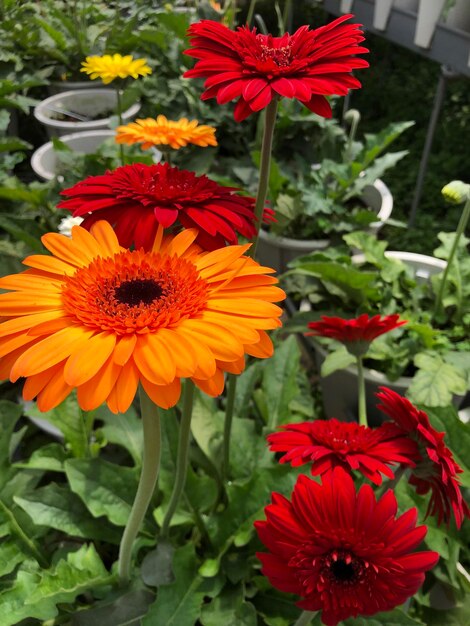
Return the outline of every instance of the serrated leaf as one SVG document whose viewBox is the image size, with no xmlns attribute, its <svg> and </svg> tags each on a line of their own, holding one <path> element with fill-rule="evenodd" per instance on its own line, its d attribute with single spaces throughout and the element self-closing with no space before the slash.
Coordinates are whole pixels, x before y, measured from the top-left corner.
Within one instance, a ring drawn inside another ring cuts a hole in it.
<svg viewBox="0 0 470 626">
<path fill-rule="evenodd" d="M 69 535 L 119 544 L 121 537 L 121 532 L 116 528 L 111 527 L 93 519 L 80 499 L 72 493 L 65 487 L 52 483 L 29 493 L 25 493 L 22 497 L 16 496 L 14 500 L 31 518 L 36 525 L 49 527 L 63 532 Z"/>
<path fill-rule="evenodd" d="M 154 594 L 145 589 L 136 589 L 123 594 L 116 598 L 99 603 L 91 609 L 77 612 L 72 616 L 71 626 L 141 626 L 141 620 L 146 614 L 150 605 L 154 600 Z"/>
<path fill-rule="evenodd" d="M 253 605 L 244 601 L 242 589 L 241 587 L 231 589 L 226 587 L 220 595 L 215 598 L 209 603 L 204 605 L 201 615 L 200 621 L 203 626 L 241 626 L 257 626 L 257 618 L 256 611 Z"/>
<path fill-rule="evenodd" d="M 422 622 L 409 616 L 398 608 L 390 612 L 376 614 L 374 616 L 365 618 L 361 617 L 348 619 L 344 621 L 344 626 L 425 626 Z"/>
<path fill-rule="evenodd" d="M 41 598 L 33 605 L 26 603 L 36 588 L 40 578 L 36 572 L 24 571 L 20 570 L 12 587 L 0 593 L 0 623 L 4 626 L 16 626 L 23 620 L 27 618 L 33 618 L 41 620 L 46 620 L 54 618 L 58 612 L 53 601 L 48 598 Z"/>
<path fill-rule="evenodd" d="M 347 350 L 345 346 L 342 346 L 332 352 L 329 352 L 322 364 L 321 369 L 321 376 L 326 377 L 338 370 L 347 368 L 348 367 L 356 362 L 356 358 L 349 352 Z"/>
<path fill-rule="evenodd" d="M 73 459 L 65 461 L 65 471 L 71 488 L 82 500 L 94 517 L 104 516 L 117 526 L 125 526 L 130 515 L 131 507 L 137 488 L 138 480 L 136 470 L 124 467 L 98 459 Z"/>
<path fill-rule="evenodd" d="M 29 557 L 23 552 L 21 547 L 16 540 L 9 538 L 8 539 L 0 543 L 0 577 L 7 575 L 15 569 L 17 565 Z"/>
<path fill-rule="evenodd" d="M 170 585 L 163 585 L 159 588 L 156 601 L 150 608 L 147 614 L 142 620 L 142 626 L 153 626 L 160 624 L 167 626 L 194 626 L 200 615 L 205 592 L 200 589 L 203 579 L 197 572 L 198 566 L 193 544 L 189 543 L 175 551 L 174 564 L 175 581 Z"/>
<path fill-rule="evenodd" d="M 79 550 L 68 554 L 66 559 L 61 560 L 54 566 L 48 570 L 42 572 L 40 580 L 26 601 L 27 606 L 48 600 L 55 604 L 72 602 L 77 596 L 87 590 L 92 590 L 97 586 L 111 583 L 113 578 L 107 571 L 93 545 L 83 545 Z"/>
<path fill-rule="evenodd" d="M 62 445 L 58 443 L 53 443 L 42 447 L 34 451 L 29 459 L 14 464 L 14 467 L 25 469 L 33 469 L 47 471 L 64 472 L 64 463 L 68 456 L 66 451 Z"/>
<path fill-rule="evenodd" d="M 431 407 L 447 406 L 452 403 L 452 394 L 465 394 L 467 387 L 466 378 L 452 365 L 443 361 L 439 355 L 430 353 L 421 353 L 415 356 L 414 363 L 419 369 L 412 382 L 408 390 L 408 394 L 411 400 L 416 403 Z"/>
<path fill-rule="evenodd" d="M 270 429 L 274 429 L 278 425 L 288 421 L 290 414 L 289 403 L 299 394 L 299 390 L 296 378 L 300 365 L 300 350 L 296 338 L 292 335 L 275 348 L 274 356 L 266 363 L 264 370 L 262 384 L 262 388 L 264 392 L 268 414 L 268 425 Z"/>
<path fill-rule="evenodd" d="M 126 413 L 112 414 L 106 406 L 102 406 L 97 413 L 95 418 L 103 420 L 105 424 L 101 429 L 107 441 L 125 447 L 133 459 L 136 466 L 140 466 L 142 461 L 143 439 L 143 433 L 141 421 L 137 415 L 135 409 L 131 406 Z"/>
</svg>

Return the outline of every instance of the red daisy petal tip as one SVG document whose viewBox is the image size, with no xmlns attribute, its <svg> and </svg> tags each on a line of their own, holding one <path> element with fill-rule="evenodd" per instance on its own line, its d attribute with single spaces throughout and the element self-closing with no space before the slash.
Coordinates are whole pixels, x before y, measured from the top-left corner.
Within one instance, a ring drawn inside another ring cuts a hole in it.
<svg viewBox="0 0 470 626">
<path fill-rule="evenodd" d="M 353 15 L 345 15 L 322 27 L 314 29 L 302 25 L 293 35 L 287 33 L 280 37 L 258 33 L 255 28 L 239 27 L 235 32 L 215 21 L 203 20 L 190 26 L 188 33 L 192 45 L 185 53 L 197 59 L 195 66 L 183 75 L 189 78 L 206 78 L 205 88 L 202 99 L 215 98 L 220 105 L 237 99 L 234 115 L 236 121 L 241 121 L 253 113 L 265 108 L 272 100 L 279 97 L 296 98 L 311 110 L 322 117 L 331 117 L 331 109 L 326 96 L 347 94 L 349 90 L 359 88 L 361 83 L 350 74 L 355 69 L 367 67 L 368 63 L 356 55 L 367 53 L 368 49 L 360 45 L 365 38 L 358 24 L 344 24 Z"/>
<path fill-rule="evenodd" d="M 419 455 L 416 465 L 413 469 L 410 478 L 410 483 L 416 487 L 417 493 L 422 494 L 431 493 L 427 514 L 437 516 L 438 524 L 445 522 L 449 524 L 453 515 L 458 529 L 466 517 L 470 517 L 470 510 L 462 495 L 458 475 L 463 471 L 455 461 L 451 450 L 445 445 L 444 440 L 445 433 L 440 433 L 433 428 L 426 413 L 414 406 L 411 402 L 394 391 L 382 386 L 377 396 L 380 402 L 378 408 L 415 441 L 418 447 Z"/>
<path fill-rule="evenodd" d="M 113 225 L 121 245 L 128 248 L 133 244 L 148 251 L 152 246 L 159 224 L 166 228 L 194 228 L 199 232 L 197 242 L 203 249 L 212 250 L 225 246 L 227 242 L 231 244 L 237 244 L 239 234 L 250 240 L 255 234 L 254 198 L 240 195 L 235 188 L 222 186 L 205 176 L 198 176 L 194 173 L 164 164 L 147 165 L 140 162 L 120 167 L 101 176 L 91 176 L 60 193 L 67 198 L 57 206 L 71 211 L 73 215 L 84 217 L 82 227 L 88 229 L 98 220 L 104 219 Z M 265 209 L 265 218 L 270 218 L 273 213 L 271 209 Z"/>
<path fill-rule="evenodd" d="M 357 493 L 352 478 L 341 468 L 336 468 L 322 478 L 322 485 L 301 475 L 294 488 L 292 499 L 273 503 L 266 508 L 266 521 L 256 526 L 258 533 L 268 552 L 257 555 L 263 565 L 262 572 L 278 590 L 297 594 L 303 599 L 298 604 L 301 608 L 312 611 L 321 610 L 322 622 L 328 626 L 334 626 L 350 617 L 370 616 L 379 612 L 391 610 L 413 596 L 423 583 L 425 575 L 438 561 L 438 553 L 429 551 L 415 552 L 427 532 L 425 526 L 416 527 L 415 510 L 396 518 L 397 504 L 395 496 L 390 490 L 377 503 L 370 485 L 363 485 Z"/>
</svg>

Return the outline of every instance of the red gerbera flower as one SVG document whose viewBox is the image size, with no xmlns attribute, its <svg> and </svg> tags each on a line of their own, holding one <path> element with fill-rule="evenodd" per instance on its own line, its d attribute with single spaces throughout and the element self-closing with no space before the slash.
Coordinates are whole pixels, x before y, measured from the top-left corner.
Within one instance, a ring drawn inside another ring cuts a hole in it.
<svg viewBox="0 0 470 626">
<path fill-rule="evenodd" d="M 427 530 L 425 526 L 415 527 L 418 512 L 414 507 L 396 519 L 397 501 L 390 489 L 376 502 L 372 487 L 364 484 L 356 494 L 352 477 L 339 467 L 322 478 L 322 485 L 301 474 L 297 480 L 291 501 L 276 492 L 272 497 L 272 504 L 266 508 L 266 521 L 255 522 L 259 537 L 270 553 L 257 554 L 263 565 L 262 571 L 274 586 L 282 591 L 297 594 L 304 598 L 297 606 L 312 611 L 322 610 L 322 622 L 328 626 L 334 626 L 351 616 L 363 615 L 368 616 L 393 609 L 415 593 L 423 583 L 426 571 L 434 567 L 440 557 L 433 551 L 413 552 L 425 537 Z"/>
<path fill-rule="evenodd" d="M 173 226 L 178 221 L 184 228 L 196 228 L 199 233 L 197 241 L 204 249 L 211 250 L 225 246 L 226 242 L 237 244 L 237 232 L 249 239 L 255 235 L 254 199 L 236 194 L 237 188 L 221 186 L 206 176 L 198 176 L 194 173 L 164 164 L 148 165 L 137 163 L 123 166 L 99 176 L 91 176 L 60 193 L 68 198 L 57 206 L 70 210 L 74 217 L 79 216 L 85 218 L 82 227 L 89 229 L 94 222 L 104 219 L 113 225 L 121 245 L 129 248 L 133 242 L 136 247 L 149 250 L 154 240 L 159 223 L 166 228 Z M 273 210 L 266 209 L 265 216 L 269 220 Z"/>
<path fill-rule="evenodd" d="M 431 492 L 431 497 L 428 508 L 427 515 L 437 515 L 439 525 L 443 520 L 448 524 L 453 512 L 457 527 L 459 529 L 464 519 L 470 516 L 470 509 L 462 497 L 459 480 L 457 475 L 463 472 L 459 465 L 455 462 L 451 451 L 444 443 L 445 433 L 436 431 L 431 425 L 426 413 L 418 409 L 407 399 L 401 396 L 394 391 L 382 386 L 377 396 L 381 403 L 377 407 L 393 420 L 402 429 L 417 442 L 420 454 L 420 458 L 412 472 L 409 482 L 417 488 L 417 493 L 421 495 Z"/>
<path fill-rule="evenodd" d="M 377 485 L 382 483 L 381 473 L 391 479 L 395 477 L 389 465 L 395 463 L 401 463 L 414 466 L 413 460 L 418 454 L 416 443 L 406 436 L 404 432 L 393 424 L 386 423 L 374 429 L 354 423 L 341 422 L 333 419 L 282 425 L 283 432 L 277 432 L 269 435 L 267 439 L 273 452 L 287 452 L 280 460 L 281 464 L 289 462 L 295 467 L 311 462 L 311 475 L 323 475 L 340 465 L 345 471 L 357 470 Z"/>
<path fill-rule="evenodd" d="M 332 117 L 331 108 L 325 96 L 347 94 L 349 90 L 359 88 L 362 84 L 350 74 L 353 69 L 367 67 L 369 63 L 353 55 L 369 52 L 367 48 L 357 45 L 364 40 L 363 33 L 357 24 L 343 24 L 353 15 L 345 15 L 322 27 L 312 30 L 306 25 L 301 27 L 292 35 L 287 33 L 280 37 L 260 34 L 246 26 L 233 31 L 218 22 L 207 20 L 191 25 L 188 32 L 192 46 L 185 53 L 199 60 L 194 68 L 185 72 L 184 77 L 204 77 L 206 90 L 202 96 L 203 100 L 215 97 L 220 105 L 238 98 L 234 113 L 235 121 L 241 121 L 254 112 L 262 110 L 276 97 L 296 98 L 312 111 L 323 117 Z"/>
<path fill-rule="evenodd" d="M 383 316 L 377 315 L 371 317 L 367 314 L 363 314 L 356 318 L 347 320 L 339 317 L 322 316 L 321 321 L 311 322 L 308 325 L 312 332 L 305 333 L 308 336 L 321 336 L 331 338 L 342 342 L 353 355 L 358 356 L 366 353 L 371 342 L 379 336 L 407 323 L 405 320 L 399 320 L 399 315 L 387 315 Z"/>
</svg>

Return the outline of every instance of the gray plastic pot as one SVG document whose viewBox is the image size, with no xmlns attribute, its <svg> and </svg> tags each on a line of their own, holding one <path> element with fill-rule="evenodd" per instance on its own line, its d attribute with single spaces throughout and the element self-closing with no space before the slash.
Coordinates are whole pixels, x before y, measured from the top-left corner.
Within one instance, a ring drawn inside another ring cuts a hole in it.
<svg viewBox="0 0 470 626">
<path fill-rule="evenodd" d="M 258 261 L 263 265 L 274 268 L 278 273 L 286 272 L 288 263 L 298 257 L 317 251 L 325 250 L 330 244 L 330 239 L 310 240 L 302 240 L 276 236 L 261 228 L 256 257 Z M 393 209 L 393 197 L 389 189 L 381 179 L 377 179 L 373 185 L 368 185 L 364 190 L 361 198 L 365 205 L 377 213 L 378 220 L 369 225 L 369 232 L 376 234 L 390 217 Z"/>
<path fill-rule="evenodd" d="M 63 135 L 75 132 L 105 129 L 110 127 L 111 116 L 108 114 L 110 110 L 116 112 L 117 98 L 115 89 L 96 88 L 67 91 L 51 96 L 38 104 L 34 110 L 34 117 L 45 126 L 50 137 Z M 85 116 L 96 117 L 103 111 L 103 117 L 89 121 L 70 121 L 55 119 L 58 111 L 68 111 Z M 135 103 L 122 113 L 123 123 L 132 120 L 138 113 L 141 107 L 140 103 Z"/>
</svg>

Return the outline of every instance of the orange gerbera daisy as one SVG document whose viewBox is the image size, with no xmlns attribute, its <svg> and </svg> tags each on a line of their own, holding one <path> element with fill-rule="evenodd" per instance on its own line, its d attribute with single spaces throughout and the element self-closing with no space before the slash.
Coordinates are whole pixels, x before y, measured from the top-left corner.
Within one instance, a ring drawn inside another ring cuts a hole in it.
<svg viewBox="0 0 470 626">
<path fill-rule="evenodd" d="M 168 145 L 176 150 L 189 144 L 193 144 L 201 147 L 216 146 L 215 128 L 207 125 L 199 125 L 197 120 L 189 121 L 186 117 L 176 121 L 168 120 L 164 115 L 160 115 L 156 118 L 138 119 L 134 122 L 121 126 L 117 128 L 116 142 L 127 144 L 142 143 L 142 148 L 147 149 L 154 146 Z"/>
<path fill-rule="evenodd" d="M 230 246 L 207 253 L 194 244 L 198 231 L 191 229 L 165 238 L 161 227 L 151 251 L 129 250 L 120 246 L 112 228 L 106 221 L 99 221 L 88 231 L 79 226 L 72 227 L 72 239 L 56 233 L 45 234 L 41 240 L 52 255 L 32 255 L 23 262 L 31 268 L 22 273 L 0 278 L 0 288 L 12 291 L 0 295 L 0 317 L 9 318 L 0 325 L 0 378 L 27 378 L 22 395 L 27 401 L 37 397 L 38 407 L 44 412 L 58 405 L 75 387 L 81 409 L 91 410 L 106 402 L 112 412 L 125 412 L 133 400 L 139 381 L 154 402 L 162 408 L 173 406 L 180 397 L 180 378 L 189 377 L 202 390 L 212 396 L 220 394 L 224 386 L 224 371 L 240 374 L 243 370 L 245 353 L 262 358 L 270 357 L 273 348 L 266 331 L 280 326 L 281 309 L 272 303 L 284 299 L 285 293 L 274 285 L 278 280 L 265 274 L 274 271 L 263 267 L 244 254 L 249 245 Z"/>
</svg>

